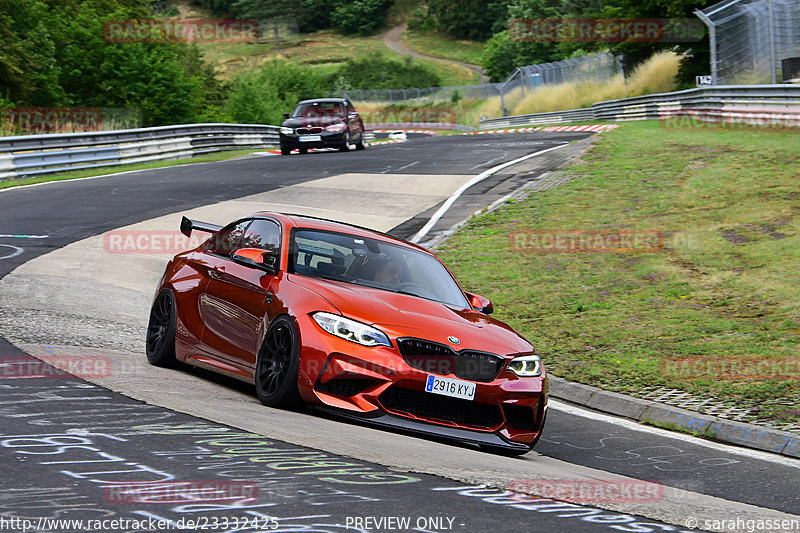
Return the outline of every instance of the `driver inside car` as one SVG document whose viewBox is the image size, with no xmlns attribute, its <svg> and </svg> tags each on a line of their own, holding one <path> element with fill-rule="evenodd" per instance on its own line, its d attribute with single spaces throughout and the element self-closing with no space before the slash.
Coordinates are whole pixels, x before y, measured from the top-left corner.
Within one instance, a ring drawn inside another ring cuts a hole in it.
<svg viewBox="0 0 800 533">
<path fill-rule="evenodd" d="M 399 264 L 396 261 L 388 260 L 380 266 L 375 274 L 374 281 L 386 285 L 394 287 L 398 286 L 400 284 L 402 277 L 402 270 Z"/>
</svg>

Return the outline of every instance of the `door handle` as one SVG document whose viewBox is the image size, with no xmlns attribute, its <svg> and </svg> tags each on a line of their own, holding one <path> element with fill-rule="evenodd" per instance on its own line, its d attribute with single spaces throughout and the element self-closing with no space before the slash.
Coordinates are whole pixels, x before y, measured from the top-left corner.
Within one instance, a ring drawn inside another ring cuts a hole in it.
<svg viewBox="0 0 800 533">
<path fill-rule="evenodd" d="M 221 279 L 222 275 L 225 271 L 224 267 L 217 267 L 212 269 L 211 269 L 209 273 L 210 277 L 216 279 Z"/>
</svg>

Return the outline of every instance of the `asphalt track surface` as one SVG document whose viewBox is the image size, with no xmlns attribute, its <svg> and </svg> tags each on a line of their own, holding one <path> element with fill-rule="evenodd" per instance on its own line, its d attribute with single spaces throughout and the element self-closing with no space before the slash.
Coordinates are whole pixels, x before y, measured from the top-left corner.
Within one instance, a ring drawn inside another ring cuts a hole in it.
<svg viewBox="0 0 800 533">
<path fill-rule="evenodd" d="M 162 517 L 178 528 L 180 518 L 205 519 L 191 530 L 233 531 L 233 517 L 257 519 L 242 530 L 262 530 L 267 517 L 277 517 L 278 531 L 392 531 L 408 517 L 411 531 L 495 531 L 498 527 L 537 531 L 678 531 L 682 528 L 585 506 L 579 509 L 493 489 L 479 489 L 422 473 L 411 473 L 280 442 L 143 403 L 75 379 L 0 379 L 0 451 L 3 461 L 0 501 L 0 530 L 23 530 L 1 520 L 48 518 L 100 519 Z M 17 236 L 0 238 L 0 278 L 26 261 L 76 241 L 126 225 L 199 206 L 349 172 L 475 175 L 499 163 L 586 136 L 582 134 L 518 134 L 502 136 L 427 138 L 347 154 L 323 153 L 285 157 L 254 157 L 22 188 L 0 193 L 0 234 Z M 534 452 L 519 461 L 537 461 L 538 454 L 683 490 L 695 492 L 800 515 L 796 482 L 799 472 L 796 460 L 770 460 L 766 454 L 750 454 L 655 432 L 636 431 L 606 418 L 551 408 L 545 434 Z M 114 494 L 102 489 L 110 484 L 137 481 L 224 481 L 234 479 L 258 484 L 258 500 L 248 500 L 229 486 L 229 499 L 203 503 Z M 498 198 L 535 175 L 510 168 L 468 193 L 441 224 L 467 217 L 479 199 Z M 408 237 L 424 224 L 424 215 L 396 228 L 398 236 Z M 6 358 L 24 354 L 1 338 L 0 353 Z M 400 522 L 365 522 L 366 518 L 396 517 Z M 86 530 L 86 526 L 71 528 L 62 524 L 51 531 Z M 219 380 L 221 386 L 249 388 Z M 228 516 L 227 528 L 218 521 Z M 553 169 L 562 163 L 554 157 Z"/>
</svg>

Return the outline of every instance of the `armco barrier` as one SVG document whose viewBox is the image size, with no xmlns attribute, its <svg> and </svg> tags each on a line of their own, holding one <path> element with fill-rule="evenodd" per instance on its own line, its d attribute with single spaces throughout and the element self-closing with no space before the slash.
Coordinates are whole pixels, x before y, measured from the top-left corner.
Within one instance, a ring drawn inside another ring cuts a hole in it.
<svg viewBox="0 0 800 533">
<path fill-rule="evenodd" d="M 480 128 L 500 128 L 514 126 L 535 125 L 597 120 L 610 121 L 665 119 L 672 116 L 689 115 L 698 120 L 709 122 L 772 123 L 784 126 L 800 126 L 800 85 L 752 85 L 748 86 L 718 86 L 685 90 L 595 103 L 591 108 L 512 116 L 480 121 Z"/>
<path fill-rule="evenodd" d="M 464 131 L 475 131 L 474 127 L 451 123 L 443 123 L 439 122 L 435 123 L 429 122 L 408 122 L 406 123 L 365 123 L 364 125 L 367 130 L 392 130 L 415 129 L 447 130 Z"/>
<path fill-rule="evenodd" d="M 269 147 L 279 145 L 278 126 L 264 125 L 211 124 L 185 125 L 98 132 L 0 137 L 0 179 L 13 178 L 88 168 L 109 166 L 157 160 L 188 158 L 201 154 L 226 150 Z"/>
</svg>

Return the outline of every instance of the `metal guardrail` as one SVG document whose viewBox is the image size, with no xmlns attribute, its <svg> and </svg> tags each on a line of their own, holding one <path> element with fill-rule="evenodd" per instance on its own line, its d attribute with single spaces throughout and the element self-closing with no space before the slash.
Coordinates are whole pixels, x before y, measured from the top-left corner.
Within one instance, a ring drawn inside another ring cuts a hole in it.
<svg viewBox="0 0 800 533">
<path fill-rule="evenodd" d="M 535 125 L 601 120 L 606 121 L 649 120 L 688 115 L 701 121 L 712 122 L 736 121 L 743 123 L 758 121 L 770 121 L 781 126 L 800 126 L 800 85 L 779 85 L 718 86 L 627 98 L 595 103 L 591 108 L 522 115 L 480 121 L 480 128 L 500 128 L 512 126 Z"/>
<path fill-rule="evenodd" d="M 99 132 L 0 137 L 0 178 L 14 178 L 89 168 L 102 167 L 157 160 L 188 158 L 201 154 L 226 150 L 271 147 L 279 143 L 278 127 L 269 125 L 254 125 L 218 124 L 211 123 Z"/>
<path fill-rule="evenodd" d="M 480 128 L 506 128 L 515 126 L 542 125 L 546 124 L 565 123 L 595 120 L 593 109 L 589 108 L 579 109 L 549 112 L 505 117 L 494 119 L 480 120 Z"/>
<path fill-rule="evenodd" d="M 380 129 L 386 130 L 389 129 L 395 129 L 399 130 L 406 129 L 450 130 L 460 131 L 464 132 L 473 131 L 477 128 L 453 123 L 431 122 L 394 122 L 392 123 L 365 123 L 364 125 L 367 130 Z"/>
</svg>

